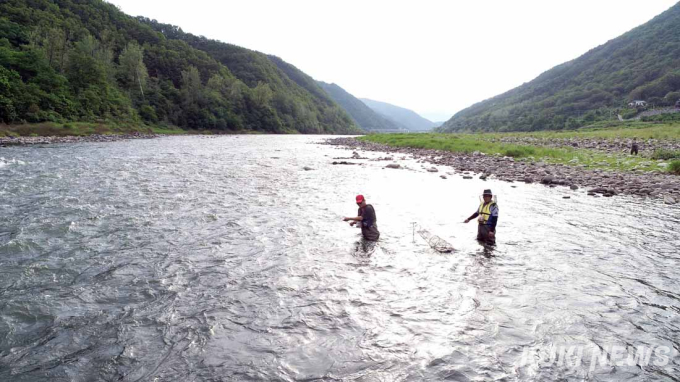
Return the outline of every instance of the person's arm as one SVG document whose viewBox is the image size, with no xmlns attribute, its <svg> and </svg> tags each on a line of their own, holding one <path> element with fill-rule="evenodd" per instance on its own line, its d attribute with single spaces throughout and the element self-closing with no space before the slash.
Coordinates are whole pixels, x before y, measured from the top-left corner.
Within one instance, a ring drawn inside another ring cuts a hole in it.
<svg viewBox="0 0 680 382">
<path fill-rule="evenodd" d="M 479 216 L 479 212 L 477 211 L 467 219 L 463 222 L 467 223 L 472 220 L 478 217 Z"/>
<path fill-rule="evenodd" d="M 363 216 L 362 210 L 363 209 L 359 208 L 356 217 L 347 217 L 343 218 L 343 221 L 351 221 L 353 222 L 349 224 L 352 225 L 353 225 L 363 220 L 362 214 Z"/>
<path fill-rule="evenodd" d="M 345 217 L 344 216 L 343 221 L 351 221 L 358 222 L 363 220 L 363 218 L 362 216 L 358 216 L 356 217 Z"/>
</svg>

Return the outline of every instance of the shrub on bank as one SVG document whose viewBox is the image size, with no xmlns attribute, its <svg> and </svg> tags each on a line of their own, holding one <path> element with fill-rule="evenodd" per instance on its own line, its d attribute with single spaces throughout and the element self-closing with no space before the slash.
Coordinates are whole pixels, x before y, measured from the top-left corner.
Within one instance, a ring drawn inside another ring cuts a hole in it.
<svg viewBox="0 0 680 382">
<path fill-rule="evenodd" d="M 676 150 L 660 149 L 658 149 L 653 152 L 651 159 L 658 160 L 680 159 L 680 151 Z"/>
<path fill-rule="evenodd" d="M 623 109 L 620 113 L 623 119 L 628 119 L 633 118 L 638 114 L 638 110 L 636 109 Z"/>
<path fill-rule="evenodd" d="M 680 160 L 675 160 L 671 162 L 668 168 L 668 171 L 673 174 L 676 175 L 680 175 Z"/>
<path fill-rule="evenodd" d="M 507 149 L 503 151 L 503 155 L 510 157 L 517 158 L 519 158 L 531 156 L 535 154 L 536 150 L 532 147 L 527 146 L 525 147 L 516 147 Z"/>
<path fill-rule="evenodd" d="M 667 122 L 680 121 L 680 113 L 663 113 L 665 114 L 660 114 L 651 116 L 647 116 L 640 118 L 644 122 Z"/>
</svg>

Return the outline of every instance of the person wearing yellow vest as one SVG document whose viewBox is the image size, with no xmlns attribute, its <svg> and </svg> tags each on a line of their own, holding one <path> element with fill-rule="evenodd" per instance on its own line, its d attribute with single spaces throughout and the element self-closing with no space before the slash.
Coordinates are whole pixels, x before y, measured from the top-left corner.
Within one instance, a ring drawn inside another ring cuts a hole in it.
<svg viewBox="0 0 680 382">
<path fill-rule="evenodd" d="M 498 206 L 493 200 L 493 195 L 490 189 L 486 189 L 483 193 L 483 201 L 476 212 L 463 222 L 467 223 L 473 219 L 478 218 L 478 231 L 477 240 L 481 241 L 487 244 L 495 244 L 496 225 L 498 218 Z"/>
</svg>

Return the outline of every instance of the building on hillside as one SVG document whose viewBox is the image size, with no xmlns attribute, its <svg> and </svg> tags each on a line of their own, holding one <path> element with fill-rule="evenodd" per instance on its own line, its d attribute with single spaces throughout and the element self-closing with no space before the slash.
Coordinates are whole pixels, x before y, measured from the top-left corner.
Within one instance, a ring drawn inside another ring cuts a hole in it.
<svg viewBox="0 0 680 382">
<path fill-rule="evenodd" d="M 641 108 L 647 107 L 647 102 L 642 100 L 634 100 L 628 103 L 628 105 L 629 107 L 634 108 L 638 108 L 643 107 Z"/>
</svg>

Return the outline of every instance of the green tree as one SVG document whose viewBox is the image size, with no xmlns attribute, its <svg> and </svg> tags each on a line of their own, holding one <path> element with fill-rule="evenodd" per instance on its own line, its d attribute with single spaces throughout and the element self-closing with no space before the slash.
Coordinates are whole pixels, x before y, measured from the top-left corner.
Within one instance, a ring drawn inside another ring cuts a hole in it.
<svg viewBox="0 0 680 382">
<path fill-rule="evenodd" d="M 18 73 L 0 66 L 0 122 L 11 123 L 18 117 L 14 103 L 17 97 L 17 93 L 21 84 L 22 84 Z"/>
<path fill-rule="evenodd" d="M 259 82 L 257 86 L 253 90 L 252 95 L 253 93 L 253 98 L 259 107 L 263 107 L 268 106 L 273 97 L 273 92 L 269 86 L 265 83 Z"/>
<path fill-rule="evenodd" d="M 143 60 L 143 48 L 139 46 L 136 42 L 129 42 L 119 57 L 119 73 L 118 77 L 124 88 L 131 90 L 138 90 L 141 95 L 142 99 L 144 99 L 144 91 L 148 78 L 148 72 Z"/>
<path fill-rule="evenodd" d="M 201 89 L 202 85 L 200 75 L 197 68 L 191 65 L 187 70 L 181 72 L 182 80 L 182 85 L 181 89 L 184 102 L 188 105 L 194 105 L 198 103 L 200 99 L 201 93 Z"/>
</svg>

